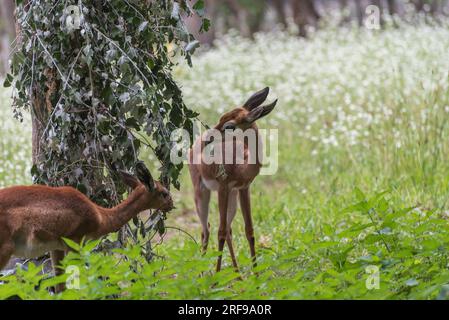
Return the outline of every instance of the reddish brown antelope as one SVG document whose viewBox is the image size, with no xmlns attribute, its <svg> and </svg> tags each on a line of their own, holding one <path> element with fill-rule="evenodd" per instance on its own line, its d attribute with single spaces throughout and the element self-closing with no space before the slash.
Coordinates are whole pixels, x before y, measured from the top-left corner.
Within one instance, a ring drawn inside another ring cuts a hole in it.
<svg viewBox="0 0 449 320">
<path fill-rule="evenodd" d="M 157 209 L 168 211 L 174 208 L 170 193 L 164 188 L 160 182 L 155 182 L 150 173 L 143 163 L 138 163 L 136 167 L 137 179 L 129 174 L 122 172 L 122 177 L 125 183 L 133 189 L 128 198 L 116 207 L 109 209 L 98 206 L 76 189 L 69 187 L 62 187 L 56 188 L 38 185 L 12 187 L 0 190 L 0 270 L 6 265 L 12 255 L 20 257 L 34 258 L 42 255 L 47 252 L 51 252 L 52 263 L 56 276 L 63 272 L 58 268 L 60 261 L 64 258 L 66 247 L 62 239 L 64 237 L 79 243 L 82 239 L 96 239 L 118 230 L 134 217 L 144 210 Z M 56 287 L 56 291 L 62 291 L 63 285 Z"/>
<path fill-rule="evenodd" d="M 229 141 L 225 139 L 218 143 L 218 148 L 214 145 L 214 150 L 220 150 L 220 143 L 222 148 L 221 159 L 228 159 L 228 152 L 232 153 L 232 162 L 227 161 L 222 164 L 205 161 L 203 150 L 210 144 L 205 142 L 208 138 L 209 132 L 205 132 L 202 137 L 198 138 L 190 151 L 189 169 L 194 188 L 194 198 L 196 207 L 202 226 L 202 247 L 204 252 L 207 248 L 210 231 L 210 226 L 208 222 L 209 204 L 211 191 L 218 191 L 219 218 L 218 243 L 219 252 L 223 251 L 225 240 L 228 246 L 234 268 L 238 271 L 238 267 L 233 248 L 231 225 L 236 213 L 238 196 L 240 200 L 240 204 L 245 225 L 245 232 L 250 248 L 253 264 L 256 265 L 255 243 L 253 225 L 251 214 L 250 193 L 249 189 L 252 182 L 259 173 L 261 166 L 260 154 L 262 146 L 257 127 L 255 121 L 269 114 L 275 107 L 277 100 L 270 104 L 262 106 L 268 95 L 270 88 L 265 88 L 251 96 L 245 104 L 223 115 L 214 129 L 224 138 L 229 131 L 239 131 L 244 139 L 236 139 L 236 135 Z M 252 129 L 256 140 L 252 148 L 244 137 Z M 216 270 L 221 270 L 222 255 L 219 255 Z M 237 150 L 240 146 L 243 150 L 239 159 Z"/>
</svg>

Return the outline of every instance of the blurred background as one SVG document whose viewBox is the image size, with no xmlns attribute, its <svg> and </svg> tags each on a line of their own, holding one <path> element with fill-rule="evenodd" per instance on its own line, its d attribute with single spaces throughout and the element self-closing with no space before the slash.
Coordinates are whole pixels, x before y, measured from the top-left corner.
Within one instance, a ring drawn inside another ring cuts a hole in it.
<svg viewBox="0 0 449 320">
<path fill-rule="evenodd" d="M 276 28 L 286 28 L 291 27 L 295 28 L 299 36 L 306 36 L 318 28 L 331 24 L 338 26 L 353 24 L 363 26 L 366 15 L 370 13 L 368 5 L 375 5 L 379 9 L 381 26 L 387 23 L 385 15 L 394 16 L 404 21 L 416 18 L 415 13 L 420 13 L 432 18 L 436 18 L 449 15 L 449 0 L 444 0 L 205 0 L 206 8 L 206 15 L 212 22 L 209 32 L 201 34 L 197 33 L 201 23 L 199 17 L 186 18 L 189 30 L 203 44 L 212 45 L 215 39 L 219 38 L 225 34 L 231 29 L 235 29 L 241 36 L 251 37 L 256 33 L 270 31 Z M 0 75 L 4 74 L 8 67 L 8 57 L 11 43 L 15 38 L 14 15 L 15 0 L 2 0 L 0 4 Z M 197 1 L 191 0 L 192 5 Z"/>
<path fill-rule="evenodd" d="M 200 35 L 195 32 L 199 25 L 198 19 L 192 18 L 188 23 L 190 29 L 202 43 L 210 44 L 218 37 L 224 34 L 230 29 L 236 29 L 243 36 L 251 37 L 255 33 L 261 31 L 269 31 L 276 27 L 287 28 L 289 23 L 297 27 L 298 34 L 305 37 L 310 30 L 331 23 L 339 25 L 351 24 L 355 23 L 362 27 L 369 5 L 375 5 L 379 9 L 381 26 L 385 23 L 385 15 L 396 16 L 403 19 L 410 19 L 414 13 L 424 13 L 429 16 L 436 16 L 447 15 L 449 11 L 448 5 L 449 1 L 443 0 L 205 0 L 207 9 L 207 16 L 214 22 L 211 29 L 208 33 Z"/>
</svg>

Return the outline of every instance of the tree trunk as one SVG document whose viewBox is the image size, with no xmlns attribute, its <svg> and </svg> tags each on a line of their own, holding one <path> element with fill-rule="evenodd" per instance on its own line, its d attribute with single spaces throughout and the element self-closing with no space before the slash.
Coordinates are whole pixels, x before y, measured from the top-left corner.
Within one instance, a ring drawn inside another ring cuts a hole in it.
<svg viewBox="0 0 449 320">
<path fill-rule="evenodd" d="M 432 0 L 430 4 L 430 11 L 432 15 L 437 15 L 439 13 L 442 0 Z"/>
<path fill-rule="evenodd" d="M 373 0 L 372 3 L 374 5 L 378 7 L 379 11 L 379 22 L 381 26 L 384 25 L 385 20 L 384 22 L 383 16 L 384 10 L 382 0 Z"/>
<path fill-rule="evenodd" d="M 388 8 L 389 13 L 391 16 L 397 14 L 398 12 L 397 13 L 398 8 L 397 10 L 397 5 L 395 0 L 387 0 Z"/>
<path fill-rule="evenodd" d="M 313 0 L 292 0 L 292 7 L 294 18 L 294 20 L 297 25 L 299 29 L 299 34 L 304 37 L 307 36 L 307 26 L 311 26 L 316 27 L 320 17 L 314 5 Z"/>
<path fill-rule="evenodd" d="M 357 19 L 359 26 L 361 26 L 363 25 L 364 17 L 365 12 L 364 11 L 365 7 L 363 6 L 362 5 L 361 0 L 356 0 L 355 3 L 356 7 L 356 11 Z"/>
<path fill-rule="evenodd" d="M 41 158 L 45 156 L 41 151 L 41 142 L 45 129 L 45 124 L 46 124 L 50 113 L 53 108 L 51 101 L 52 96 L 56 91 L 57 87 L 56 70 L 48 68 L 44 74 L 47 79 L 45 86 L 41 87 L 36 85 L 32 89 L 30 100 L 31 108 L 32 136 L 32 161 L 33 165 L 38 165 Z M 21 33 L 20 26 L 14 21 L 14 34 L 17 34 L 17 41 L 21 42 L 20 31 Z M 24 0 L 24 7 L 27 8 L 29 0 Z"/>
<path fill-rule="evenodd" d="M 225 1 L 232 13 L 236 21 L 240 34 L 247 37 L 251 35 L 251 32 L 248 23 L 247 24 L 248 18 L 248 14 L 246 10 L 239 4 L 237 0 L 225 0 Z"/>
<path fill-rule="evenodd" d="M 0 5 L 0 15 L 1 19 L 0 24 L 0 75 L 6 74 L 9 70 L 9 65 L 8 63 L 11 46 L 12 41 L 16 38 L 16 33 L 14 17 L 15 4 L 14 0 L 3 0 L 2 5 Z"/>
<path fill-rule="evenodd" d="M 287 21 L 285 9 L 285 1 L 283 0 L 272 0 L 271 3 L 276 12 L 279 22 L 285 29 L 287 26 Z"/>
<path fill-rule="evenodd" d="M 216 26 L 215 28 L 216 23 L 218 0 L 206 0 L 206 17 L 211 20 L 211 24 L 208 32 L 200 33 L 201 23 L 201 19 L 198 15 L 194 15 L 189 17 L 184 17 L 184 22 L 186 26 L 189 31 L 200 43 L 205 44 L 211 45 L 216 37 Z M 190 5 L 194 5 L 195 1 L 190 1 Z"/>
<path fill-rule="evenodd" d="M 350 13 L 348 0 L 340 0 L 339 3 L 339 7 L 340 11 L 344 14 L 343 18 L 341 22 L 345 24 L 350 22 L 351 18 L 351 13 Z"/>
<path fill-rule="evenodd" d="M 56 74 L 56 70 L 48 68 L 46 73 L 47 79 L 45 88 L 34 87 L 31 99 L 31 109 L 32 131 L 32 161 L 33 165 L 38 165 L 40 161 L 45 155 L 41 151 L 42 138 L 44 134 L 46 125 L 48 121 L 50 113 L 53 108 L 50 98 L 57 86 L 55 74 Z"/>
<path fill-rule="evenodd" d="M 424 1 L 422 0 L 414 0 L 413 2 L 415 6 L 415 8 L 417 12 L 421 12 L 424 8 Z"/>
</svg>

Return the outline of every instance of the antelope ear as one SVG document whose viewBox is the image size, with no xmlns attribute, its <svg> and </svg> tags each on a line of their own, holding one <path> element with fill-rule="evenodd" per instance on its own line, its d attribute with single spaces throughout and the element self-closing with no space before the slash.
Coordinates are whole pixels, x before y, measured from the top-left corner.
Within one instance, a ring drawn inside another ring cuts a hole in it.
<svg viewBox="0 0 449 320">
<path fill-rule="evenodd" d="M 251 123 L 267 115 L 273 110 L 276 105 L 278 100 L 275 100 L 274 102 L 268 105 L 258 107 L 249 112 L 245 119 L 247 123 L 248 122 Z"/>
<path fill-rule="evenodd" d="M 249 111 L 253 110 L 255 108 L 260 106 L 266 99 L 269 93 L 269 88 L 267 87 L 255 93 L 247 100 L 243 106 L 243 107 Z"/>
<path fill-rule="evenodd" d="M 139 182 L 135 177 L 128 173 L 124 171 L 120 171 L 120 174 L 124 183 L 128 186 L 134 189 L 139 185 Z"/>
<path fill-rule="evenodd" d="M 136 171 L 137 177 L 145 186 L 150 192 L 154 191 L 155 187 L 154 181 L 152 175 L 143 162 L 138 162 L 136 165 Z"/>
</svg>

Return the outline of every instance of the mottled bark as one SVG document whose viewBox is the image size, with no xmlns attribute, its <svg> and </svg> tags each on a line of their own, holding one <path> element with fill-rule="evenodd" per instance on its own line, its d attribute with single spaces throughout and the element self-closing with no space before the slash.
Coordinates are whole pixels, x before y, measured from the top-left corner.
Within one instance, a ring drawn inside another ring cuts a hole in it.
<svg viewBox="0 0 449 320">
<path fill-rule="evenodd" d="M 40 86 L 34 85 L 30 94 L 31 113 L 32 131 L 32 161 L 33 165 L 38 165 L 41 158 L 46 156 L 42 152 L 41 147 L 42 139 L 47 121 L 51 111 L 53 109 L 52 100 L 54 94 L 57 90 L 58 85 L 56 77 L 56 70 L 49 68 L 47 68 L 44 74 L 46 78 L 45 86 Z M 17 32 L 17 41 L 20 42 L 21 40 L 20 34 L 21 30 L 18 24 L 14 23 L 15 34 Z M 24 0 L 24 8 L 28 7 L 29 0 Z"/>
<path fill-rule="evenodd" d="M 46 78 L 45 86 L 41 87 L 35 86 L 31 97 L 32 135 L 32 156 L 33 164 L 36 165 L 41 161 L 39 160 L 46 156 L 42 152 L 41 148 L 42 138 L 45 132 L 46 125 L 54 106 L 52 101 L 59 85 L 56 75 L 56 70 L 53 68 L 47 68 L 44 74 Z"/>
</svg>

